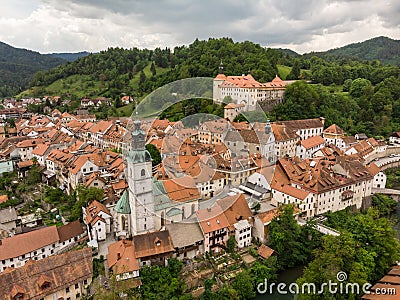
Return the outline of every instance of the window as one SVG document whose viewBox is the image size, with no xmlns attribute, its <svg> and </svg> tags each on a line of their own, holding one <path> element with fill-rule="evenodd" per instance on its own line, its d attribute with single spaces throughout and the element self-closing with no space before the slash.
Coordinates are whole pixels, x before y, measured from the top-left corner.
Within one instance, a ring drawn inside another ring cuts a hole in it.
<svg viewBox="0 0 400 300">
<path fill-rule="evenodd" d="M 75 285 L 75 289 L 78 289 L 79 288 L 79 284 L 77 282 Z"/>
<path fill-rule="evenodd" d="M 144 177 L 145 175 L 145 170 L 143 168 L 141 171 L 141 176 Z"/>
<path fill-rule="evenodd" d="M 66 293 L 69 293 L 70 292 L 70 288 L 68 286 L 66 289 Z"/>
<path fill-rule="evenodd" d="M 87 285 L 88 282 L 86 278 L 84 281 L 84 285 Z"/>
</svg>

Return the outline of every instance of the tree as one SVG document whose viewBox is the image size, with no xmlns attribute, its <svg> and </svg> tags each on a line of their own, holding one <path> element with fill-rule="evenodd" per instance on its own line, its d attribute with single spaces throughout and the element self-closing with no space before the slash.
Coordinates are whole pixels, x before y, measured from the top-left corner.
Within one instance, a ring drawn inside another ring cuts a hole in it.
<svg viewBox="0 0 400 300">
<path fill-rule="evenodd" d="M 227 242 L 227 251 L 231 253 L 233 253 L 235 249 L 236 245 L 236 241 L 234 236 L 233 236 L 229 237 L 229 238 Z"/>
<path fill-rule="evenodd" d="M 294 208 L 293 205 L 286 205 L 279 208 L 278 216 L 274 218 L 269 226 L 270 243 L 270 247 L 278 252 L 278 261 L 281 267 L 285 268 L 288 267 L 292 267 L 298 264 L 306 262 L 301 249 L 301 242 L 299 241 L 301 229 L 300 228 L 293 216 L 294 212 Z"/>
<path fill-rule="evenodd" d="M 232 288 L 235 289 L 239 297 L 239 299 L 251 299 L 255 297 L 256 295 L 255 291 L 253 287 L 253 282 L 252 278 L 247 271 L 241 271 L 235 278 L 232 283 Z"/>
<path fill-rule="evenodd" d="M 374 194 L 372 197 L 372 206 L 378 210 L 381 216 L 384 216 L 389 214 L 396 210 L 398 204 L 395 200 L 388 196 L 381 194 Z"/>
<path fill-rule="evenodd" d="M 292 68 L 290 72 L 286 78 L 288 80 L 294 80 L 299 78 L 301 69 L 300 68 L 300 63 L 298 59 L 296 59 L 293 64 Z"/>
<path fill-rule="evenodd" d="M 156 74 L 156 70 L 154 62 L 152 62 L 151 65 L 150 70 L 153 76 L 157 75 Z"/>
<path fill-rule="evenodd" d="M 152 159 L 152 165 L 155 166 L 161 163 L 161 155 L 157 147 L 152 144 L 148 144 L 145 146 L 147 151 L 149 152 Z"/>
<path fill-rule="evenodd" d="M 353 80 L 350 87 L 349 94 L 354 98 L 359 98 L 363 95 L 365 94 L 367 88 L 371 87 L 371 82 L 368 80 L 364 78 L 358 78 L 354 80 Z"/>
</svg>

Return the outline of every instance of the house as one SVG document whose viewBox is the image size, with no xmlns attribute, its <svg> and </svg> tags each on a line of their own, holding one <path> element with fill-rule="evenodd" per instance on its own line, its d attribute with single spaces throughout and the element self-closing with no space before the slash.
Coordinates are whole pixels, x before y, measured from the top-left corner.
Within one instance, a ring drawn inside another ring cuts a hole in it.
<svg viewBox="0 0 400 300">
<path fill-rule="evenodd" d="M 325 141 L 323 137 L 318 135 L 316 136 L 310 137 L 306 139 L 299 141 L 297 145 L 296 152 L 296 156 L 300 157 L 302 159 L 313 157 L 315 153 L 316 152 L 325 146 Z"/>
<path fill-rule="evenodd" d="M 139 262 L 135 255 L 135 250 L 132 241 L 124 239 L 109 245 L 108 246 L 107 262 L 109 268 L 113 273 L 116 277 L 117 281 L 125 280 L 139 277 L 139 272 L 140 268 L 139 266 Z"/>
<path fill-rule="evenodd" d="M 336 124 L 332 124 L 332 125 L 326 128 L 323 132 L 323 137 L 325 140 L 326 144 L 332 144 L 341 149 L 345 149 L 345 145 L 343 145 L 344 141 L 343 140 L 343 136 L 344 138 L 345 134 L 344 130 L 337 125 Z"/>
<path fill-rule="evenodd" d="M 174 248 L 168 230 L 163 230 L 159 231 L 150 232 L 134 236 L 133 241 L 135 252 L 135 257 L 139 260 L 139 266 L 150 265 L 158 265 L 167 266 L 167 260 L 173 256 Z"/>
<path fill-rule="evenodd" d="M 245 184 L 238 187 L 245 192 L 250 194 L 254 198 L 261 200 L 261 199 L 266 198 L 271 190 L 270 184 L 272 180 L 273 175 L 275 166 L 274 165 L 270 166 L 263 166 L 256 172 L 249 176 Z"/>
<path fill-rule="evenodd" d="M 328 160 L 325 158 L 318 158 L 302 160 L 297 157 L 280 159 L 277 164 L 275 170 L 274 177 L 271 184 L 272 190 L 272 204 L 284 204 L 295 203 L 302 212 L 304 217 L 311 217 L 315 214 L 320 214 L 330 211 L 334 212 L 350 206 L 361 208 L 363 198 L 371 195 L 373 181 L 373 177 L 368 169 L 356 158 L 352 156 L 339 156 L 332 160 Z"/>
<path fill-rule="evenodd" d="M 356 140 L 364 140 L 368 139 L 368 136 L 364 133 L 357 133 L 359 134 L 355 134 L 355 136 L 354 136 Z"/>
<path fill-rule="evenodd" d="M 33 158 L 33 153 L 32 153 L 35 147 L 43 142 L 43 139 L 30 139 L 19 142 L 17 145 L 18 155 L 22 161 L 24 161 L 29 160 Z"/>
<path fill-rule="evenodd" d="M 0 272 L 2 272 L 8 267 L 17 268 L 22 266 L 29 260 L 39 260 L 56 254 L 69 248 L 81 239 L 84 235 L 83 229 L 79 221 L 75 221 L 57 228 L 56 226 L 45 227 L 25 233 L 12 236 L 1 240 L 0 247 Z"/>
<path fill-rule="evenodd" d="M 0 239 L 6 237 L 11 236 L 9 235 L 15 234 L 15 231 L 17 227 L 17 220 L 18 220 L 16 211 L 14 207 L 9 207 L 4 209 L 0 210 Z"/>
<path fill-rule="evenodd" d="M 275 138 L 275 153 L 274 157 L 277 159 L 285 157 L 291 157 L 295 156 L 296 152 L 296 144 L 300 141 L 300 137 L 294 131 L 287 129 L 284 124 L 279 124 L 271 123 L 272 131 Z"/>
<path fill-rule="evenodd" d="M 224 106 L 224 118 L 232 122 L 233 122 L 236 117 L 241 114 L 241 113 L 245 107 L 245 105 L 243 104 L 230 103 Z"/>
<path fill-rule="evenodd" d="M 370 164 L 366 166 L 368 170 L 373 177 L 373 183 L 372 187 L 375 188 L 384 188 L 386 187 L 386 183 L 387 177 L 385 173 L 374 163 L 370 163 Z"/>
<path fill-rule="evenodd" d="M 204 242 L 204 250 L 207 252 L 213 251 L 216 252 L 221 252 L 221 246 L 225 246 L 227 241 L 229 237 L 229 227 L 230 225 L 226 217 L 222 208 L 219 205 L 200 210 L 196 212 L 199 223 L 203 234 Z"/>
<path fill-rule="evenodd" d="M 105 240 L 107 235 L 111 232 L 111 224 L 112 216 L 110 212 L 106 207 L 106 206 L 96 200 L 93 200 L 86 209 L 82 207 L 83 214 L 83 218 L 84 222 L 87 227 L 87 231 L 89 236 L 89 240 L 101 241 Z"/>
<path fill-rule="evenodd" d="M 200 254 L 200 253 L 204 253 L 204 240 L 202 232 L 199 223 L 195 222 L 180 222 L 176 223 L 167 224 L 166 227 L 170 235 L 172 243 L 174 247 L 174 256 L 180 259 L 191 259 Z"/>
<path fill-rule="evenodd" d="M 390 145 L 391 144 L 400 144 L 400 131 L 398 132 L 393 132 L 389 138 Z"/>
<path fill-rule="evenodd" d="M 198 140 L 200 143 L 211 144 L 216 145 L 223 144 L 223 139 L 225 135 L 226 131 L 228 127 L 228 123 L 227 121 L 223 119 L 218 119 L 220 120 L 214 120 L 203 122 L 199 128 L 198 133 Z"/>
<path fill-rule="evenodd" d="M 39 164 L 39 165 L 43 166 L 47 165 L 45 163 L 47 156 L 51 149 L 49 145 L 45 144 L 39 144 L 33 149 L 32 153 L 32 157 L 36 158 L 36 159 Z"/>
<path fill-rule="evenodd" d="M 254 224 L 253 231 L 252 233 L 254 238 L 258 240 L 259 242 L 263 243 L 267 242 L 268 238 L 269 230 L 269 225 L 273 219 L 274 218 L 278 215 L 278 209 L 276 208 L 272 208 L 272 209 L 259 213 L 254 216 Z"/>
<path fill-rule="evenodd" d="M 91 248 L 86 248 L 81 250 L 73 251 L 62 254 L 51 256 L 38 261 L 29 261 L 22 267 L 16 269 L 12 268 L 7 269 L 7 271 L 0 274 L 0 299 L 43 299 L 47 300 L 60 299 L 68 299 L 73 300 L 78 299 L 87 294 L 88 288 L 92 281 L 93 272 L 92 261 L 92 252 Z"/>
<path fill-rule="evenodd" d="M 237 243 L 239 247 L 243 247 L 248 246 L 251 242 L 251 229 L 253 222 L 252 216 L 253 215 L 243 194 L 234 194 L 236 195 L 228 196 L 224 197 L 216 201 L 216 205 L 220 207 L 227 220 L 229 224 L 228 228 L 230 236 L 235 236 Z"/>
</svg>

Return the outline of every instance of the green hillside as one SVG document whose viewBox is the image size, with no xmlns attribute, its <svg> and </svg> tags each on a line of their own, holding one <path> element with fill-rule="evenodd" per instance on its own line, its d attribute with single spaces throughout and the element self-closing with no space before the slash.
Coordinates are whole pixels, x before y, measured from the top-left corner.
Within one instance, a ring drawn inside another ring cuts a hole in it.
<svg viewBox="0 0 400 300">
<path fill-rule="evenodd" d="M 307 56 L 317 55 L 317 56 L 325 58 L 348 58 L 371 61 L 378 60 L 385 64 L 400 65 L 400 40 L 396 40 L 381 36 L 363 42 L 350 44 L 346 46 L 340 48 L 332 49 L 328 51 L 324 52 L 311 53 L 306 55 Z"/>
<path fill-rule="evenodd" d="M 64 59 L 41 54 L 40 53 L 24 49 L 15 48 L 7 44 L 0 42 L 0 97 L 9 96 L 14 95 L 26 87 L 30 80 L 32 80 L 34 74 L 39 71 L 53 68 L 66 62 Z"/>
<path fill-rule="evenodd" d="M 203 41 L 196 40 L 188 46 L 176 47 L 172 50 L 168 48 L 163 49 L 157 48 L 153 50 L 135 48 L 131 49 L 111 48 L 96 54 L 90 54 L 75 61 L 44 72 L 38 72 L 32 81 L 30 89 L 23 92 L 18 96 L 27 95 L 37 96 L 41 94 L 74 96 L 78 98 L 84 96 L 103 96 L 116 99 L 123 93 L 134 95 L 138 97 L 146 94 L 157 88 L 175 80 L 191 77 L 208 77 L 217 75 L 221 60 L 223 61 L 225 74 L 234 75 L 250 72 L 257 79 L 261 81 L 268 81 L 273 79 L 278 72 L 277 63 L 284 64 L 288 62 L 287 54 L 277 50 L 263 48 L 259 45 L 249 42 L 236 43 L 228 38 L 222 38 Z"/>
</svg>

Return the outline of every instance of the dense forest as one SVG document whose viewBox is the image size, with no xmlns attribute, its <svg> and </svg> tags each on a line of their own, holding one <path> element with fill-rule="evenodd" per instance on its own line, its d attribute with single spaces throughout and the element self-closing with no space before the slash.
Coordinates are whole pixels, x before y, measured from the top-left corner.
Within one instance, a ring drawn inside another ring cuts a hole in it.
<svg viewBox="0 0 400 300">
<path fill-rule="evenodd" d="M 329 50 L 325 52 L 310 53 L 304 56 L 318 56 L 327 59 L 335 59 L 346 58 L 371 61 L 378 60 L 383 63 L 395 65 L 400 66 L 400 41 L 391 39 L 387 37 L 380 36 L 360 43 L 355 43 L 339 48 Z"/>
<path fill-rule="evenodd" d="M 1 42 L 0 43 L 0 97 L 11 96 L 15 95 L 25 89 L 31 79 L 32 80 L 34 74 L 40 70 L 44 70 L 56 67 L 61 64 L 65 63 L 65 60 L 57 57 L 53 57 L 49 55 L 44 55 L 33 51 L 22 49 L 18 49 Z"/>
</svg>

